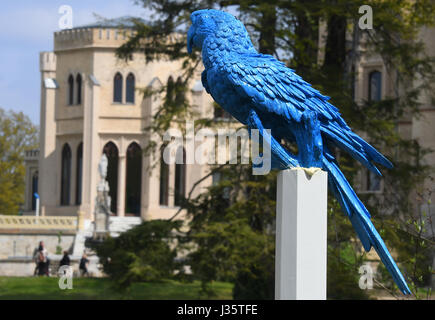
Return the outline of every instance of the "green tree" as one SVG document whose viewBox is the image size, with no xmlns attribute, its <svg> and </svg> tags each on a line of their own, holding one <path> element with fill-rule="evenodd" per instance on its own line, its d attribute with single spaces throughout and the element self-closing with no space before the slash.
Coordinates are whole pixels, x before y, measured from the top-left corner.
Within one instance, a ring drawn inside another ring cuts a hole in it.
<svg viewBox="0 0 435 320">
<path fill-rule="evenodd" d="M 133 282 L 157 281 L 163 279 L 168 279 L 172 277 L 177 265 L 174 260 L 177 255 L 177 250 L 172 244 L 175 238 L 173 232 L 180 228 L 180 221 L 171 222 L 163 220 L 154 220 L 150 221 L 145 221 L 141 224 L 123 233 L 117 238 L 108 238 L 100 244 L 92 244 L 103 266 L 105 272 L 114 280 L 114 284 L 121 289 L 128 289 Z"/>
<path fill-rule="evenodd" d="M 26 115 L 21 112 L 6 111 L 0 108 L 0 214 L 7 214 L 9 215 L 18 214 L 21 205 L 23 204 L 25 183 L 24 180 L 25 175 L 24 158 L 24 154 L 26 150 L 37 148 L 38 134 L 37 129 Z"/>
<path fill-rule="evenodd" d="M 194 10 L 213 7 L 231 10 L 244 22 L 260 52 L 273 54 L 284 60 L 303 77 L 324 93 L 330 96 L 332 103 L 338 107 L 349 125 L 359 132 L 364 132 L 370 142 L 383 151 L 395 163 L 395 169 L 385 172 L 384 183 L 385 187 L 382 196 L 368 195 L 362 197 L 374 217 L 375 224 L 390 246 L 397 252 L 399 264 L 403 264 L 407 279 L 413 281 L 430 272 L 426 260 L 418 257 L 432 248 L 430 242 L 424 242 L 415 215 L 415 204 L 409 194 L 419 189 L 430 170 L 421 160 L 429 151 L 422 148 L 417 141 L 404 139 L 397 130 L 397 121 L 409 114 L 418 115 L 420 93 L 430 90 L 433 79 L 433 58 L 425 56 L 424 45 L 418 37 L 419 28 L 433 25 L 435 14 L 434 2 L 427 0 L 420 1 L 400 0 L 366 0 L 263 1 L 241 0 L 203 1 L 143 0 L 136 2 L 155 13 L 156 20 L 148 26 L 135 19 L 136 34 L 117 51 L 120 58 L 127 58 L 132 51 L 143 51 L 148 61 L 164 56 L 176 60 L 182 60 L 185 68 L 184 87 L 188 82 L 200 58 L 198 54 L 187 56 L 185 49 L 189 15 Z M 212 171 L 226 178 L 195 199 L 187 197 L 182 206 L 189 212 L 191 224 L 184 241 L 194 243 L 190 258 L 194 272 L 203 282 L 205 292 L 209 282 L 215 279 L 228 279 L 236 283 L 235 296 L 246 297 L 253 292 L 262 298 L 272 298 L 273 275 L 275 178 L 273 174 L 263 177 L 251 177 L 249 165 L 219 166 Z M 328 258 L 328 296 L 332 298 L 364 298 L 365 294 L 356 291 L 359 265 L 364 257 L 357 249 L 361 247 L 355 240 L 355 232 L 331 196 L 329 201 Z M 352 88 L 356 77 L 355 67 L 362 53 L 359 46 L 363 41 L 365 54 L 380 54 L 387 69 L 397 83 L 395 94 L 377 102 L 366 101 L 362 104 L 355 103 Z M 167 98 L 154 117 L 148 130 L 161 134 L 172 124 L 191 115 L 191 107 L 184 101 L 185 108 L 178 108 Z M 373 31 L 358 29 L 359 7 L 368 4 L 374 9 Z M 349 155 L 337 153 L 337 159 L 351 183 L 361 168 Z M 414 239 L 412 249 L 401 240 L 400 232 Z M 324 47 L 319 40 L 319 31 L 322 25 L 327 26 Z M 208 126 L 217 124 L 203 118 L 199 125 Z M 180 34 L 168 43 L 167 37 L 174 32 Z M 353 258 L 349 258 L 349 248 L 355 249 Z M 262 289 L 257 287 L 251 283 L 262 284 Z"/>
</svg>

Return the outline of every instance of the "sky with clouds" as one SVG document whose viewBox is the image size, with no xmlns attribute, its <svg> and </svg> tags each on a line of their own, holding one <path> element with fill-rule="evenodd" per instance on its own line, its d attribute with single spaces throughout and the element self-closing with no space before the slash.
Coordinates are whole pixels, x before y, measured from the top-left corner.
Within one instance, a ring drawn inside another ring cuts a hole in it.
<svg viewBox="0 0 435 320">
<path fill-rule="evenodd" d="M 40 98 L 39 52 L 53 50 L 53 32 L 59 30 L 59 19 L 63 16 L 59 12 L 59 8 L 63 5 L 70 5 L 73 10 L 73 26 L 75 27 L 97 21 L 96 15 L 106 18 L 114 18 L 129 15 L 145 18 L 149 18 L 149 13 L 139 6 L 135 5 L 133 0 L 76 0 L 72 1 L 42 0 L 37 1 L 22 0 L 2 2 L 2 10 L 0 10 L 0 63 L 0 108 L 24 112 L 35 124 L 39 124 Z"/>
</svg>

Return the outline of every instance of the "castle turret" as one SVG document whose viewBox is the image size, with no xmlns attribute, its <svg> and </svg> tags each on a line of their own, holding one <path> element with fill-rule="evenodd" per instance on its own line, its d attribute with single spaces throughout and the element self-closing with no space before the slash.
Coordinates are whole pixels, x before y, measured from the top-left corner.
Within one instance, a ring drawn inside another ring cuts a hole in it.
<svg viewBox="0 0 435 320">
<path fill-rule="evenodd" d="M 56 67 L 56 54 L 53 52 L 40 52 L 40 70 L 42 78 L 42 79 L 49 78 L 53 78 L 55 77 Z"/>
<path fill-rule="evenodd" d="M 41 85 L 40 129 L 40 142 L 39 165 L 39 173 L 38 188 L 41 200 L 41 215 L 45 215 L 45 206 L 48 204 L 54 204 L 55 199 L 56 175 L 51 172 L 55 166 L 56 161 L 54 154 L 56 143 L 56 138 L 54 133 L 56 132 L 55 109 L 56 92 L 58 85 L 55 78 L 56 74 L 56 54 L 52 52 L 40 52 L 40 59 Z"/>
</svg>

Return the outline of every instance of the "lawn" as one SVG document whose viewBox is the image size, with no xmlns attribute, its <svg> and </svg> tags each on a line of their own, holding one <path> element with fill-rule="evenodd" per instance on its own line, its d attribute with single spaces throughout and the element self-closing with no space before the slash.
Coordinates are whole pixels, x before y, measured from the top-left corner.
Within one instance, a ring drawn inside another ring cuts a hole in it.
<svg viewBox="0 0 435 320">
<path fill-rule="evenodd" d="M 60 290 L 58 284 L 58 278 L 36 277 L 0 277 L 0 299 L 60 299 L 64 300 L 87 299 L 140 299 L 144 300 L 151 299 L 200 299 L 200 283 L 196 281 L 192 283 L 184 283 L 170 280 L 157 283 L 138 283 L 133 285 L 129 292 L 123 293 L 113 288 L 108 278 L 81 278 L 73 279 L 73 289 Z M 232 299 L 232 284 L 223 282 L 214 282 L 212 286 L 216 294 L 210 299 Z"/>
</svg>

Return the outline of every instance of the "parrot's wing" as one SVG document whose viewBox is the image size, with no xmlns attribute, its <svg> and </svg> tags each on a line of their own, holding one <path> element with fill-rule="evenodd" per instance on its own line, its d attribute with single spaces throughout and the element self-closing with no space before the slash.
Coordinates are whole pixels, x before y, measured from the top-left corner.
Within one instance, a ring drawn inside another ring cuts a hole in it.
<svg viewBox="0 0 435 320">
<path fill-rule="evenodd" d="M 302 114 L 306 111 L 314 111 L 319 119 L 323 136 L 340 148 L 346 151 L 368 168 L 379 175 L 381 174 L 371 161 L 377 162 L 388 168 L 392 167 L 392 163 L 374 148 L 352 131 L 341 116 L 337 108 L 328 102 L 329 97 L 323 95 L 290 69 L 282 62 L 270 55 L 256 54 L 243 54 L 241 55 L 234 55 L 218 65 L 219 71 L 224 76 L 232 83 L 239 94 L 250 99 L 255 107 L 262 113 L 273 113 L 290 121 L 300 121 Z"/>
</svg>

